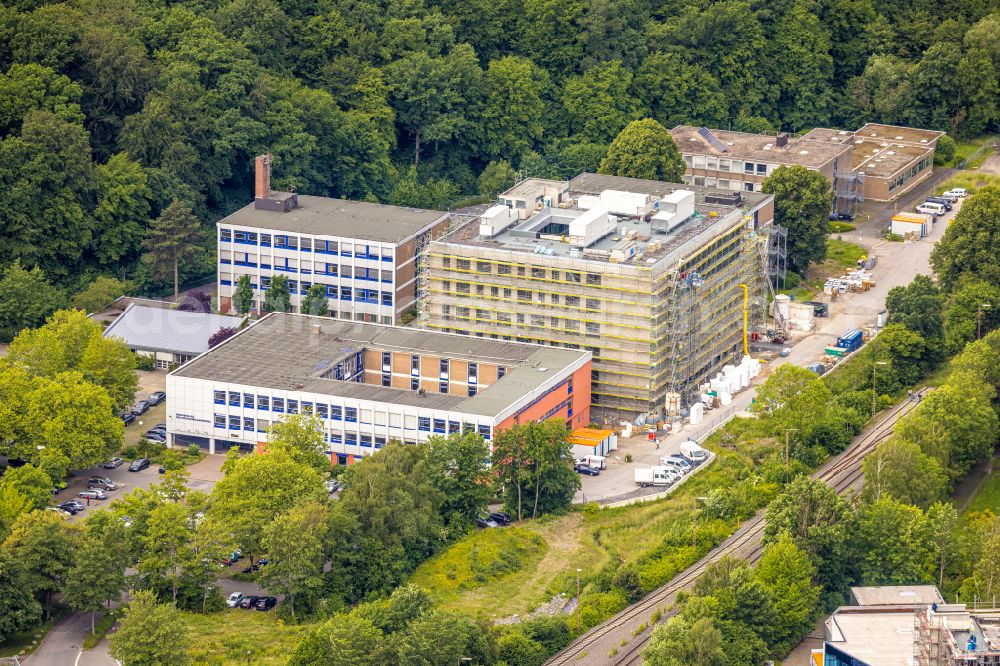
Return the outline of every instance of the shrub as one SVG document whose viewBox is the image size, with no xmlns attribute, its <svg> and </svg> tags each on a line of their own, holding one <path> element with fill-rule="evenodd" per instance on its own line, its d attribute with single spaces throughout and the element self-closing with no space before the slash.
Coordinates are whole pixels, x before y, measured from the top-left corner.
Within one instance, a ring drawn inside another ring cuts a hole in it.
<svg viewBox="0 0 1000 666">
<path fill-rule="evenodd" d="M 570 629 L 565 618 L 552 616 L 541 616 L 525 622 L 521 625 L 521 630 L 528 638 L 541 644 L 545 649 L 547 654 L 553 654 L 568 645 L 571 639 Z"/>
<path fill-rule="evenodd" d="M 151 371 L 155 369 L 155 359 L 153 356 L 141 354 L 135 354 L 136 358 L 136 367 L 138 370 Z"/>
<path fill-rule="evenodd" d="M 547 654 L 544 647 L 536 641 L 530 639 L 520 632 L 514 631 L 503 636 L 497 643 L 497 652 L 498 660 L 511 666 L 541 666 L 545 661 Z"/>
<path fill-rule="evenodd" d="M 187 448 L 186 452 L 188 456 L 193 457 L 199 457 L 201 454 L 201 448 L 196 444 L 190 444 Z"/>
</svg>

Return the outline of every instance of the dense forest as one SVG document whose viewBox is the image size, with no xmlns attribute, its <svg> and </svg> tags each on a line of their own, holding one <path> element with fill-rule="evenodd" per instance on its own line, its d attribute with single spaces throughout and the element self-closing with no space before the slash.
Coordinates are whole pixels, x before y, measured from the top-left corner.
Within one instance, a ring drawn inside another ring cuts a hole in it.
<svg viewBox="0 0 1000 666">
<path fill-rule="evenodd" d="M 175 200 L 186 202 L 206 226 L 248 200 L 253 155 L 273 151 L 276 186 L 316 194 L 425 206 L 446 206 L 462 195 L 495 191 L 516 172 L 564 177 L 598 166 L 612 140 L 630 120 L 650 116 L 669 128 L 681 122 L 754 131 L 803 130 L 820 124 L 853 128 L 868 120 L 944 129 L 959 137 L 983 134 L 997 123 L 1000 17 L 991 1 L 867 0 L 690 1 L 610 0 L 130 0 L 12 1 L 0 7 L 0 256 L 35 268 L 66 289 L 78 290 L 100 273 L 135 279 L 141 286 L 166 283 L 138 261 L 149 222 Z M 210 273 L 213 253 L 185 261 L 184 274 Z"/>
</svg>

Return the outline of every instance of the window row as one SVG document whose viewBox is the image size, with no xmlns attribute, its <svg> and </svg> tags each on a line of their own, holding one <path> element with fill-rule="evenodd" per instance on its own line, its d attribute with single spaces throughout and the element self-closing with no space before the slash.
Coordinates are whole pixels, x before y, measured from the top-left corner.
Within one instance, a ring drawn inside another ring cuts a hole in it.
<svg viewBox="0 0 1000 666">
<path fill-rule="evenodd" d="M 439 434 L 477 433 L 487 440 L 491 439 L 493 429 L 488 425 L 479 425 L 429 417 L 417 417 L 416 422 L 416 429 L 423 432 L 431 432 Z M 266 432 L 271 424 L 269 420 L 221 414 L 215 413 L 214 418 L 214 426 L 219 429 L 240 430 L 251 432 Z M 335 443 L 344 443 L 351 444 L 358 443 L 359 434 L 336 430 L 332 432 L 324 431 L 324 441 Z M 366 434 L 360 434 L 361 442 L 381 441 L 383 445 L 386 441 L 384 436 Z"/>
<path fill-rule="evenodd" d="M 515 275 L 521 277 L 528 277 L 550 281 L 559 281 L 579 284 L 583 283 L 593 286 L 600 286 L 602 282 L 602 275 L 598 273 L 585 273 L 578 271 L 548 269 L 543 267 L 531 267 L 524 265 L 514 265 L 496 262 L 495 266 L 497 275 Z M 469 259 L 455 258 L 444 256 L 441 264 L 445 268 L 454 268 L 461 271 L 473 271 L 473 261 Z M 494 274 L 494 262 L 477 260 L 474 269 L 477 273 Z"/>
<path fill-rule="evenodd" d="M 231 242 L 240 244 L 259 245 L 263 247 L 272 247 L 280 249 L 290 249 L 306 251 L 390 262 L 394 260 L 394 250 L 390 247 L 381 249 L 377 246 L 355 244 L 315 239 L 308 237 L 299 237 L 292 235 L 283 235 L 233 230 L 222 227 L 219 231 L 219 242 Z"/>
</svg>

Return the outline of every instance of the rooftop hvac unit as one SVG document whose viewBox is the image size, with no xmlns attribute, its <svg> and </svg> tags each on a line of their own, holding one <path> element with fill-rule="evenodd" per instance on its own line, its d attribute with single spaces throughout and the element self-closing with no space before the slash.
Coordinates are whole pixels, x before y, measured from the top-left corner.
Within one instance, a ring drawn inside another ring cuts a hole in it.
<svg viewBox="0 0 1000 666">
<path fill-rule="evenodd" d="M 705 203 L 712 204 L 730 206 L 734 207 L 739 205 L 742 201 L 742 196 L 740 192 L 733 191 L 735 192 L 712 192 L 705 195 Z"/>
<path fill-rule="evenodd" d="M 778 147 L 783 147 L 787 145 L 789 138 L 789 132 L 779 132 L 776 137 L 775 145 Z"/>
</svg>

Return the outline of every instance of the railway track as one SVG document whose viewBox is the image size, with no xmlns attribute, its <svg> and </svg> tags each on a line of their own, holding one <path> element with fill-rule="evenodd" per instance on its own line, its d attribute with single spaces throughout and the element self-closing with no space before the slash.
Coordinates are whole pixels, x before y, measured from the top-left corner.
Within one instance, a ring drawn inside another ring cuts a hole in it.
<svg viewBox="0 0 1000 666">
<path fill-rule="evenodd" d="M 667 619 L 672 613 L 664 612 L 675 600 L 677 592 L 692 586 L 709 565 L 726 556 L 737 557 L 754 565 L 763 553 L 764 514 L 763 509 L 715 549 L 669 582 L 600 625 L 594 627 L 580 636 L 546 662 L 547 666 L 594 664 L 610 664 L 614 666 L 639 666 L 642 661 L 642 653 L 652 632 L 653 624 L 650 618 L 658 608 L 662 611 L 661 621 Z M 839 494 L 845 495 L 856 491 L 857 484 L 862 478 L 861 461 L 877 444 L 890 436 L 897 421 L 919 403 L 909 400 L 898 404 L 881 417 L 878 422 L 864 432 L 844 451 L 817 471 L 813 476 L 827 483 Z M 647 624 L 647 630 L 631 635 L 642 624 Z M 918 395 L 923 396 L 928 389 L 923 389 Z"/>
</svg>

